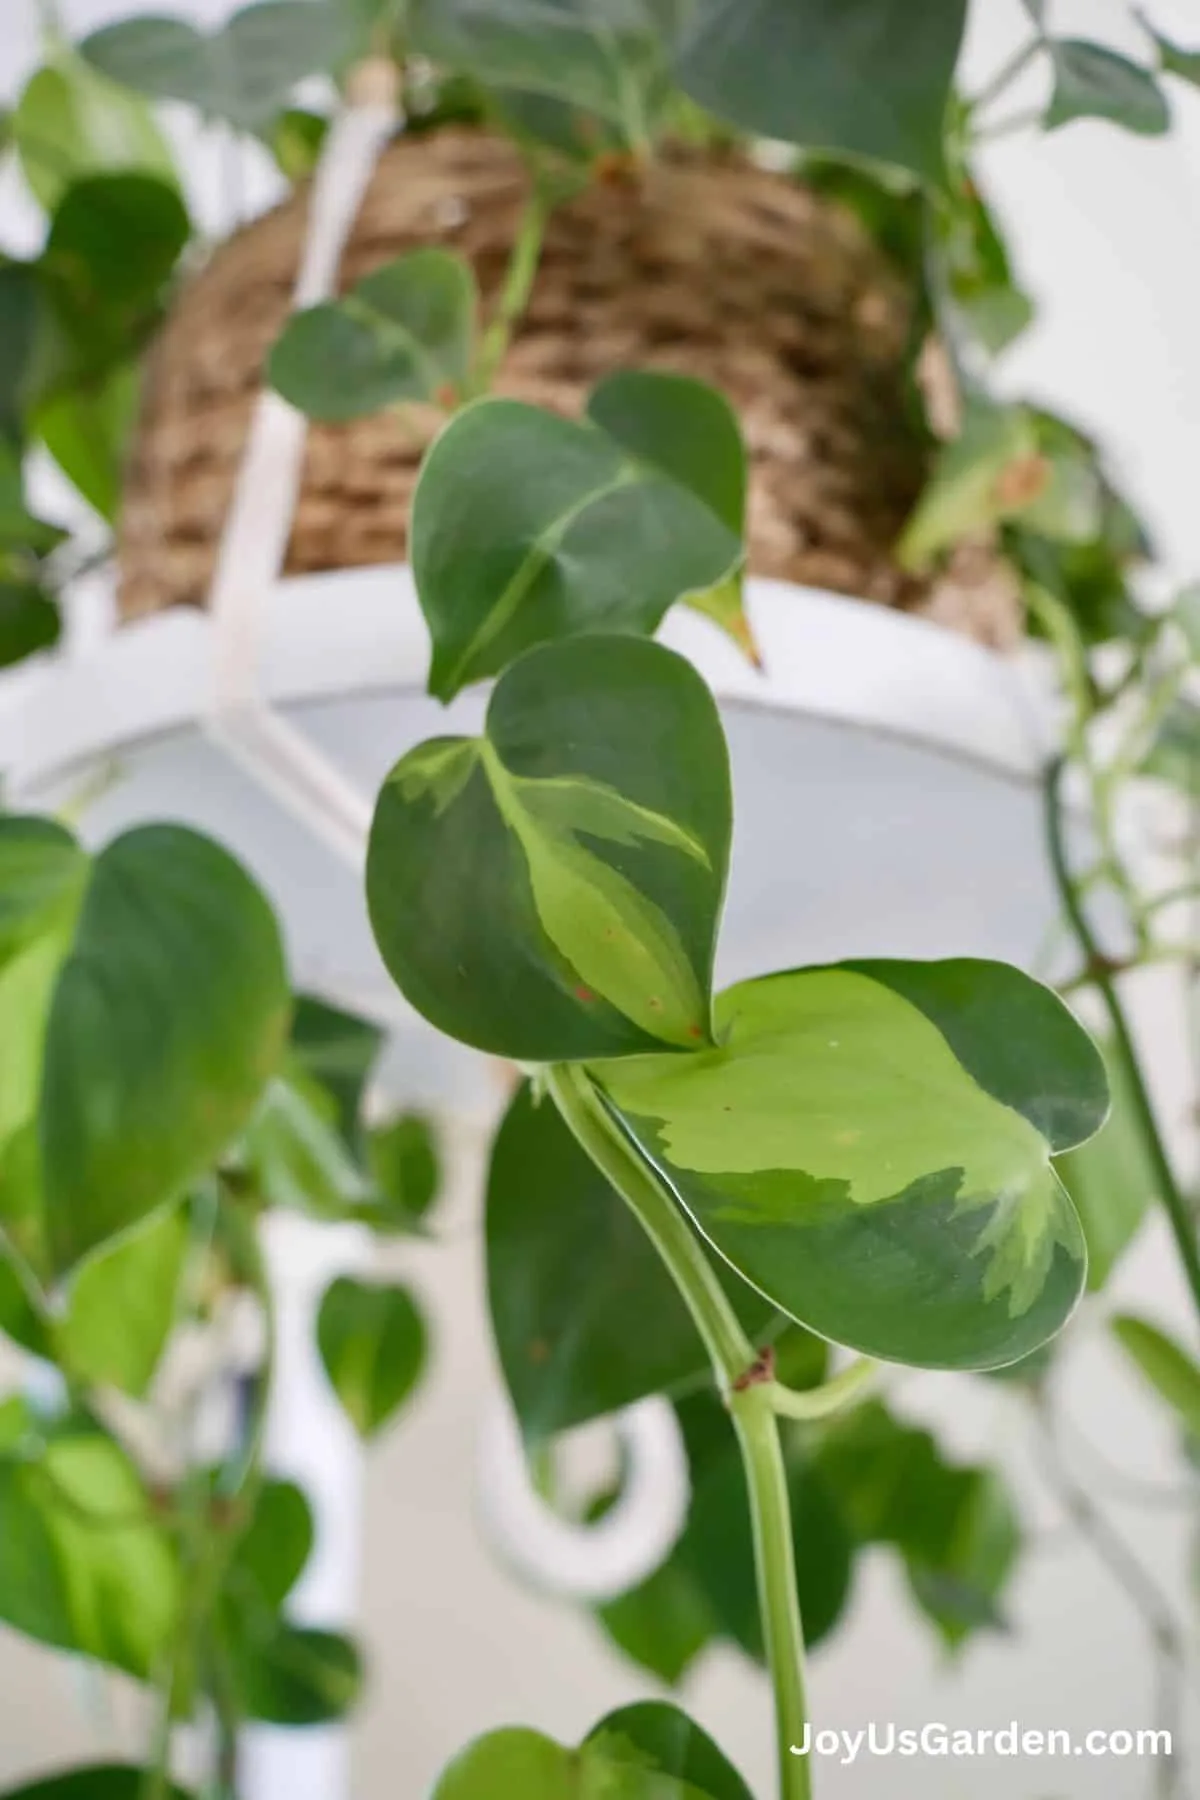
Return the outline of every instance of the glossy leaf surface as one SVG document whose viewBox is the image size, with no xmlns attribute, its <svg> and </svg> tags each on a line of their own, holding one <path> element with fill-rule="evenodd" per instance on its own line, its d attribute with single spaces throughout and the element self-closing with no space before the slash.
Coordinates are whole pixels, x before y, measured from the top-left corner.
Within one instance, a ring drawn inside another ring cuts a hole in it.
<svg viewBox="0 0 1200 1800">
<path fill-rule="evenodd" d="M 180 1194 L 216 1158 L 246 1122 L 284 1047 L 290 1005 L 278 928 L 267 903 L 239 865 L 215 844 L 183 828 L 150 826 L 124 834 L 96 857 L 70 952 L 55 987 L 46 1038 L 40 1124 L 46 1230 L 52 1266 L 61 1273 Z"/>
<path fill-rule="evenodd" d="M 377 803 L 368 856 L 367 897 L 376 940 L 393 979 L 425 1018 L 460 1040 L 516 1059 L 546 1061 L 637 1051 L 658 1043 L 689 1048 L 710 1039 L 709 996 L 714 940 L 727 867 L 731 809 L 727 753 L 713 699 L 688 663 L 655 644 L 625 637 L 595 637 L 539 647 L 508 669 L 492 695 L 483 739 L 431 739 L 392 769 Z"/>
<path fill-rule="evenodd" d="M 483 400 L 456 415 L 426 457 L 412 505 L 412 562 L 418 594 L 433 639 L 430 692 L 446 700 L 467 683 L 498 673 L 523 650 L 538 642 L 591 632 L 652 633 L 675 601 L 720 587 L 737 574 L 744 556 L 740 535 L 707 501 L 712 492 L 727 495 L 729 445 L 724 431 L 715 438 L 711 455 L 702 439 L 685 454 L 684 441 L 697 413 L 696 383 L 649 375 L 599 389 L 593 403 L 622 430 L 620 440 L 593 424 L 569 421 L 514 400 Z"/>
<path fill-rule="evenodd" d="M 471 267 L 461 257 L 437 248 L 420 249 L 375 270 L 338 301 L 324 303 L 293 315 L 267 361 L 270 382 L 286 400 L 314 419 L 339 422 L 362 416 L 402 401 L 455 400 L 468 382 L 473 360 L 478 297 Z"/>
<path fill-rule="evenodd" d="M 661 1169 L 706 1237 L 748 1279 L 793 1317 L 823 1335 L 885 1359 L 931 1366 L 982 1367 L 1018 1360 L 1060 1329 L 1082 1292 L 1086 1260 L 1080 1223 L 1051 1167 L 1051 1154 L 1090 1137 L 1106 1116 L 1107 1091 L 1100 1054 L 1053 993 L 1003 965 L 961 961 L 930 964 L 864 963 L 801 971 L 743 984 L 722 995 L 716 1011 L 718 1046 L 685 1059 L 631 1058 L 597 1067 L 601 1088 L 649 1159 Z"/>
</svg>

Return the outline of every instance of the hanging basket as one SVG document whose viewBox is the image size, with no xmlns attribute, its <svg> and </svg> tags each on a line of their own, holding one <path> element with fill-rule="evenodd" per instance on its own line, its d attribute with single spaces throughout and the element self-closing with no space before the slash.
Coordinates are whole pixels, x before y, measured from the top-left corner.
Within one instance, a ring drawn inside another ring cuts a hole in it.
<svg viewBox="0 0 1200 1800">
<path fill-rule="evenodd" d="M 927 474 L 929 447 L 913 423 L 905 382 L 913 297 L 849 213 L 794 181 L 727 155 L 677 153 L 642 176 L 599 181 L 553 214 L 531 302 L 495 384 L 495 391 L 577 417 L 597 379 L 622 366 L 688 372 L 722 389 L 739 413 L 751 456 L 749 551 L 751 571 L 922 613 L 988 644 L 1007 645 L 1019 634 L 1017 596 L 990 552 L 963 550 L 935 582 L 917 580 L 897 567 L 893 546 Z M 267 353 L 285 322 L 306 228 L 307 196 L 303 191 L 223 244 L 183 293 L 150 359 L 144 408 L 128 474 L 119 534 L 120 612 L 126 619 L 205 601 Z M 343 286 L 418 245 L 440 242 L 473 262 L 486 307 L 498 294 L 528 187 L 525 165 L 510 143 L 476 129 L 450 128 L 394 140 L 375 172 L 341 265 Z M 420 461 L 443 416 L 430 407 L 311 428 L 285 569 L 293 574 L 403 562 L 411 498 Z"/>
</svg>

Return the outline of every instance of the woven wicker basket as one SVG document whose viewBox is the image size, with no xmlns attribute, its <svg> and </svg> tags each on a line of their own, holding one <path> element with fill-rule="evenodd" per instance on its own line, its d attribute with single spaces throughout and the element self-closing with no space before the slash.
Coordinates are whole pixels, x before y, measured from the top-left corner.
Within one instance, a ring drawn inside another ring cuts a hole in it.
<svg viewBox="0 0 1200 1800">
<path fill-rule="evenodd" d="M 926 453 L 905 408 L 904 365 L 911 327 L 911 297 L 850 216 L 797 183 L 732 159 L 678 155 L 644 177 L 597 183 L 553 215 L 531 303 L 496 383 L 497 391 L 577 416 L 598 377 L 623 365 L 693 373 L 723 389 L 740 413 L 752 458 L 749 540 L 751 570 L 926 613 L 985 642 L 1006 644 L 1016 633 L 1015 599 L 990 555 L 964 553 L 936 584 L 917 583 L 896 568 L 892 546 L 926 474 Z M 128 476 L 119 534 L 120 606 L 125 618 L 204 601 L 266 354 L 284 322 L 305 228 L 306 197 L 300 193 L 227 241 L 185 289 L 151 356 L 144 408 Z M 345 285 L 403 251 L 431 241 L 452 245 L 472 260 L 486 304 L 501 284 L 528 183 L 522 162 L 508 143 L 479 131 L 455 128 L 394 141 L 375 174 L 342 264 Z M 410 502 L 421 454 L 441 422 L 433 410 L 312 428 L 287 562 L 291 574 L 403 560 Z"/>
</svg>

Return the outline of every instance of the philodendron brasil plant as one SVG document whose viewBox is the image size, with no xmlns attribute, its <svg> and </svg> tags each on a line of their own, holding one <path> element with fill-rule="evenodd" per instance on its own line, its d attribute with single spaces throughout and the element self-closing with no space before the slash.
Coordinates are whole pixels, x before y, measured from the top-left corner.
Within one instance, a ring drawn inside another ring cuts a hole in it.
<svg viewBox="0 0 1200 1800">
<path fill-rule="evenodd" d="M 1200 57 L 1148 36 L 1154 67 L 1055 33 L 1031 3 L 1029 42 L 978 96 L 951 91 L 966 0 L 269 0 L 207 36 L 178 18 L 116 21 L 72 50 L 51 20 L 47 59 L 9 120 L 22 169 L 50 218 L 44 249 L 0 266 L 0 654 L 7 663 L 51 644 L 58 588 L 95 555 L 25 507 L 25 451 L 40 446 L 104 517 L 117 506 L 139 362 L 182 268 L 197 252 L 170 152 L 147 101 L 193 105 L 215 131 L 268 144 L 289 174 L 311 170 L 327 121 L 292 102 L 303 77 L 335 75 L 368 52 L 393 59 L 415 126 L 465 118 L 511 132 L 531 160 L 531 198 L 498 308 L 483 320 L 471 270 L 441 249 L 387 266 L 348 296 L 294 318 L 270 358 L 269 377 L 292 402 L 317 417 L 444 405 L 449 421 L 424 464 L 411 522 L 413 569 L 433 646 L 430 691 L 447 701 L 468 682 L 495 679 L 479 739 L 436 738 L 402 757 L 380 794 L 369 848 L 368 903 L 380 950 L 401 991 L 441 1031 L 526 1071 L 496 1138 L 485 1206 L 491 1324 L 505 1378 L 532 1454 L 572 1427 L 650 1394 L 668 1394 L 688 1451 L 694 1498 L 683 1539 L 643 1588 L 600 1609 L 610 1637 L 657 1677 L 674 1682 L 711 1638 L 731 1639 L 770 1669 L 783 1800 L 809 1793 L 803 1641 L 822 1637 L 842 1613 L 855 1551 L 874 1542 L 900 1556 L 915 1600 L 950 1647 L 1000 1622 L 1021 1528 L 999 1473 L 948 1459 L 882 1399 L 865 1399 L 877 1363 L 1006 1372 L 1044 1425 L 1051 1418 L 1053 1341 L 1087 1285 L 1098 1289 L 1157 1194 L 1165 1206 L 1200 1315 L 1195 1203 L 1180 1188 L 1163 1145 L 1118 986 L 1143 961 L 1193 949 L 1165 932 L 1193 886 L 1146 895 L 1129 869 L 1115 810 L 1131 781 L 1170 781 L 1195 795 L 1200 734 L 1186 684 L 1200 652 L 1195 596 L 1152 610 L 1138 602 L 1143 532 L 1092 444 L 1044 410 L 989 391 L 993 360 L 1029 321 L 1030 309 L 972 173 L 976 145 L 1024 116 L 1005 115 L 1003 96 L 1041 63 L 1053 74 L 1046 129 L 1097 116 L 1146 134 L 1167 128 L 1163 74 L 1195 80 Z M 0 1325 L 61 1378 L 54 1403 L 14 1396 L 0 1412 L 0 1619 L 31 1637 L 134 1675 L 156 1698 L 148 1752 L 138 1766 L 87 1767 L 19 1790 L 24 1800 L 154 1800 L 171 1793 L 177 1731 L 211 1719 L 212 1753 L 199 1780 L 215 1800 L 238 1794 L 238 1738 L 253 1720 L 300 1725 L 339 1716 L 359 1685 L 356 1648 L 290 1617 L 313 1532 L 307 1501 L 263 1466 L 272 1291 L 259 1226 L 271 1210 L 368 1223 L 381 1236 L 425 1230 L 438 1170 L 425 1125 L 363 1107 L 377 1034 L 288 986 L 278 928 L 250 878 L 215 843 L 164 825 L 85 853 L 64 822 L 0 818 Z M 581 423 L 486 395 L 529 294 L 548 208 L 615 162 L 632 179 L 661 146 L 767 137 L 794 143 L 798 172 L 857 213 L 912 283 L 920 326 L 949 362 L 955 417 L 897 553 L 915 571 L 982 540 L 1020 584 L 1031 628 L 1057 653 L 1069 702 L 1067 756 L 1046 777 L 1049 854 L 1080 956 L 1063 984 L 1096 991 L 1106 1017 L 1102 1053 L 1051 990 L 1014 969 L 966 960 L 768 971 L 724 994 L 711 992 L 730 841 L 730 782 L 724 736 L 712 697 L 689 665 L 650 639 L 680 600 L 752 644 L 742 604 L 746 468 L 738 421 L 722 397 L 699 382 L 621 370 L 600 383 Z M 661 1701 L 602 1720 L 569 1750 L 531 1730 L 494 1733 L 446 1770 L 436 1800 L 747 1800 L 749 1790 L 698 1726 Z M 405 1286 L 339 1279 L 321 1309 L 319 1343 L 330 1380 L 367 1438 L 413 1391 L 426 1351 L 419 1304 Z M 1174 1724 L 1185 1640 L 1170 1606 L 1116 1550 L 1089 1493 L 1055 1463 L 1067 1511 L 1146 1615 Z M 1188 1351 L 1140 1319 L 1117 1320 L 1118 1338 L 1192 1443 L 1200 1438 L 1200 1371 Z M 206 1386 L 228 1379 L 218 1357 L 229 1315 L 250 1301 L 266 1351 L 251 1356 L 245 1417 L 215 1445 L 196 1429 Z M 180 1337 L 215 1345 L 215 1370 L 184 1383 L 171 1368 Z M 1080 870 L 1063 824 L 1070 781 L 1093 820 Z M 1097 893 L 1119 902 L 1127 932 L 1102 941 L 1091 905 Z M 1180 1793 L 1181 1763 L 1165 1764 L 1164 1791 Z M 830 1375 L 829 1344 L 856 1357 Z"/>
</svg>

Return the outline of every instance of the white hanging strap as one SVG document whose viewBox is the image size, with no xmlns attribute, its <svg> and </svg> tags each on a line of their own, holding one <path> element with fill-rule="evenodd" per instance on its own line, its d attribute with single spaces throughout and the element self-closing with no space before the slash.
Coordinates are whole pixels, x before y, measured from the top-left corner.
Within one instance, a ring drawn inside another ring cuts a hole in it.
<svg viewBox="0 0 1200 1800">
<path fill-rule="evenodd" d="M 265 389 L 258 399 L 218 553 L 208 605 L 213 635 L 213 690 L 206 722 L 209 732 L 277 800 L 299 816 L 338 855 L 360 868 L 371 816 L 370 800 L 307 738 L 271 709 L 261 693 L 261 662 L 265 611 L 286 557 L 302 475 L 307 419 L 275 393 Z M 396 74 L 389 63 L 367 63 L 354 74 L 346 107 L 333 122 L 314 177 L 305 245 L 292 300 L 296 309 L 316 304 L 334 294 L 342 255 L 381 152 L 397 125 Z"/>
</svg>

